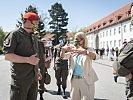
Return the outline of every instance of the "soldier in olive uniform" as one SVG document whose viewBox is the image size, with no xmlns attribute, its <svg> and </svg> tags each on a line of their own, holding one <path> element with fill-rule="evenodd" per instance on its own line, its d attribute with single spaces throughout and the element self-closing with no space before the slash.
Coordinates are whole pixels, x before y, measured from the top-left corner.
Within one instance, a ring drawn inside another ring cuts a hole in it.
<svg viewBox="0 0 133 100">
<path fill-rule="evenodd" d="M 127 100 L 133 100 L 133 72 L 130 73 L 130 74 L 126 76 L 127 85 L 126 86 L 126 92 Z M 131 24 L 133 27 L 133 2 L 131 5 Z M 132 70 L 132 69 L 131 68 L 131 70 Z"/>
<path fill-rule="evenodd" d="M 11 79 L 10 96 L 10 100 L 37 100 L 38 86 L 38 77 L 41 77 L 41 75 L 39 71 L 38 70 L 38 64 L 39 60 L 38 55 L 38 50 L 37 41 L 33 34 L 34 31 L 33 30 L 37 28 L 38 24 L 39 17 L 38 15 L 34 13 L 28 12 L 23 15 L 23 22 L 22 27 L 9 33 L 5 36 L 4 43 L 3 42 L 4 46 L 3 49 L 5 56 L 5 60 L 7 60 L 11 62 Z"/>
<path fill-rule="evenodd" d="M 38 41 L 39 57 L 39 60 L 40 58 L 38 65 L 39 66 L 42 77 L 41 81 L 40 79 L 39 82 L 39 89 L 38 90 L 40 94 L 40 100 L 45 100 L 43 98 L 43 94 L 45 90 L 44 85 L 45 74 L 47 69 L 46 70 L 45 64 L 44 53 L 45 55 L 45 50 L 43 42 L 40 38 L 39 33 L 38 31 L 35 31 L 34 34 Z"/>
<path fill-rule="evenodd" d="M 127 100 L 133 100 L 133 72 L 131 68 L 131 73 L 129 73 L 129 74 L 125 76 L 127 84 L 126 85 L 126 91 L 125 91 L 127 98 Z M 133 2 L 131 5 L 131 24 L 133 27 Z M 113 74 L 117 74 L 117 73 L 113 68 Z M 115 79 L 116 81 L 118 76 L 114 76 L 117 78 Z M 124 44 L 125 46 L 125 43 L 128 44 L 126 41 Z M 129 41 L 129 43 L 130 43 L 130 42 Z M 128 50 L 128 49 L 127 48 L 127 50 Z M 121 53 L 121 50 L 120 51 Z"/>
<path fill-rule="evenodd" d="M 57 94 L 60 95 L 61 93 L 61 86 L 62 84 L 63 94 L 62 92 L 63 98 L 67 98 L 66 93 L 65 95 L 66 91 L 65 92 L 67 85 L 68 68 L 68 60 L 62 60 L 60 57 L 60 53 L 62 46 L 64 46 L 67 42 L 67 37 L 65 36 L 61 36 L 60 35 L 59 40 L 60 43 L 54 47 L 54 65 L 55 73 L 55 77 L 57 81 L 58 90 Z"/>
</svg>

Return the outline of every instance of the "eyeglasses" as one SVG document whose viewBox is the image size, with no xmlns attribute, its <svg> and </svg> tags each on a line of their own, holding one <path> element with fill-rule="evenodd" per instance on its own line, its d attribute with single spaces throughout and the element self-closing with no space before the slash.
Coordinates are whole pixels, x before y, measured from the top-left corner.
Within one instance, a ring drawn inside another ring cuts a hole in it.
<svg viewBox="0 0 133 100">
<path fill-rule="evenodd" d="M 75 40 L 79 41 L 83 40 L 83 38 L 75 38 Z"/>
<path fill-rule="evenodd" d="M 39 22 L 37 21 L 31 21 L 31 22 L 34 26 L 38 26 L 39 24 Z"/>
<path fill-rule="evenodd" d="M 34 32 L 34 35 L 39 35 L 39 32 Z"/>
</svg>

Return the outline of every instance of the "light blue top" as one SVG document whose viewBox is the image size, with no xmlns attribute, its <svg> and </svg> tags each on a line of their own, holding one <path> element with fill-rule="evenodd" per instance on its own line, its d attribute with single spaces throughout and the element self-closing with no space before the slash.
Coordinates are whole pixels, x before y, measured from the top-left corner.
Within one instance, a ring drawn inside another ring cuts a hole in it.
<svg viewBox="0 0 133 100">
<path fill-rule="evenodd" d="M 74 68 L 73 75 L 79 76 L 83 76 L 83 72 L 81 68 L 81 61 L 82 55 L 78 55 L 76 59 L 75 67 Z"/>
</svg>

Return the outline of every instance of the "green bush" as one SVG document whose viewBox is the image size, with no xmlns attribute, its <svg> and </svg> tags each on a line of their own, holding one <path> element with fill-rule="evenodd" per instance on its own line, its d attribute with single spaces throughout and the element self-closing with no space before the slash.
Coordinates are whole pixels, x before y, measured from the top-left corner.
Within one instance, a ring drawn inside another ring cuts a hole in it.
<svg viewBox="0 0 133 100">
<path fill-rule="evenodd" d="M 0 50 L 0 54 L 3 54 L 3 51 L 1 47 Z"/>
</svg>

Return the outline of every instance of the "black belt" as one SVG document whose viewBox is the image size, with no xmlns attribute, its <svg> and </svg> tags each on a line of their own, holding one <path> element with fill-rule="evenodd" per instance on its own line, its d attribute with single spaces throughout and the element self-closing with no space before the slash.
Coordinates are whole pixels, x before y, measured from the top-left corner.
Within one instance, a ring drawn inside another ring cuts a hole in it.
<svg viewBox="0 0 133 100">
<path fill-rule="evenodd" d="M 84 76 L 81 76 L 73 75 L 72 78 L 76 78 L 81 79 L 79 78 L 84 78 Z"/>
</svg>

